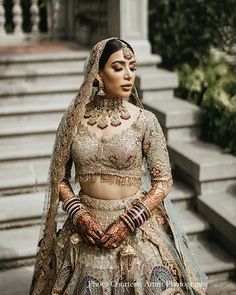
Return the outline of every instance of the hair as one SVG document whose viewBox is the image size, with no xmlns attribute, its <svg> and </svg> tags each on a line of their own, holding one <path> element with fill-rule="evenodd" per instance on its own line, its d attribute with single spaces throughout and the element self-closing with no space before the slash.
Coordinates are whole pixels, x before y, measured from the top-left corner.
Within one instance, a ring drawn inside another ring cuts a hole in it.
<svg viewBox="0 0 236 295">
<path fill-rule="evenodd" d="M 103 70 L 110 56 L 114 53 L 122 49 L 122 43 L 125 43 L 130 50 L 134 53 L 134 51 L 132 47 L 125 41 L 121 39 L 117 38 L 115 38 L 110 40 L 106 43 L 106 44 L 103 51 L 99 61 L 99 70 Z"/>
</svg>

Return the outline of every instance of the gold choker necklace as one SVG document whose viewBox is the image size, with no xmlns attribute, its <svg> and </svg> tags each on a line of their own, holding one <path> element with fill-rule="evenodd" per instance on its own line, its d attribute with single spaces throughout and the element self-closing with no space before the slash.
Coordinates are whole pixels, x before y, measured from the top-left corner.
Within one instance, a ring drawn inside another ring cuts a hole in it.
<svg viewBox="0 0 236 295">
<path fill-rule="evenodd" d="M 97 122 L 97 127 L 101 129 L 108 127 L 108 124 L 107 115 L 110 119 L 110 125 L 116 127 L 120 125 L 121 125 L 121 123 L 120 118 L 126 120 L 127 120 L 131 117 L 127 109 L 123 104 L 123 99 L 119 97 L 111 98 L 104 98 L 97 96 L 95 96 L 94 100 L 90 102 L 87 106 L 85 111 L 84 118 L 90 118 L 87 122 L 87 124 L 94 126 Z"/>
</svg>

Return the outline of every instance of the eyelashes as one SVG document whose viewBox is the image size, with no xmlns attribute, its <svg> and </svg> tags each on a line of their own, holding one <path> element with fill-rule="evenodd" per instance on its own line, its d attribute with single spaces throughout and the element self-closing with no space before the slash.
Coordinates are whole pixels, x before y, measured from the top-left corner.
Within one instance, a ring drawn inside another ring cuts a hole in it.
<svg viewBox="0 0 236 295">
<path fill-rule="evenodd" d="M 114 69 L 116 73 L 117 72 L 124 70 L 122 69 L 124 68 L 120 68 L 118 69 Z M 137 68 L 130 68 L 130 70 L 134 72 L 135 70 L 136 72 Z"/>
</svg>

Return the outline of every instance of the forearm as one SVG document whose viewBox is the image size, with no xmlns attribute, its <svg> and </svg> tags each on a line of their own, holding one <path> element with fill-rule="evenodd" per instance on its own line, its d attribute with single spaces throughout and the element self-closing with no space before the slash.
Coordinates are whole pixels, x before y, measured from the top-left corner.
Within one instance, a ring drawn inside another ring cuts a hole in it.
<svg viewBox="0 0 236 295">
<path fill-rule="evenodd" d="M 146 193 L 142 200 L 142 203 L 151 211 L 159 205 L 168 194 L 170 192 L 173 182 L 172 176 L 170 174 L 170 176 L 167 180 L 163 181 L 158 181 L 153 184 L 151 189 Z"/>
<path fill-rule="evenodd" d="M 75 197 L 75 195 L 68 179 L 63 179 L 61 183 L 59 185 L 59 197 L 62 202 L 64 202 L 71 198 Z"/>
<path fill-rule="evenodd" d="M 62 209 L 71 217 L 73 223 L 77 228 L 84 240 L 90 245 L 94 246 L 99 241 L 103 234 L 103 232 L 100 224 L 95 217 L 91 215 L 88 209 L 81 203 L 79 198 L 75 195 L 68 179 L 65 178 L 59 185 L 59 195 L 60 199 L 63 203 Z"/>
<path fill-rule="evenodd" d="M 136 200 L 132 206 L 123 214 L 119 217 L 127 226 L 131 231 L 131 232 L 135 231 L 136 228 L 140 226 L 151 217 L 152 211 L 155 208 L 160 204 L 170 191 L 172 184 L 173 183 L 171 173 L 170 176 L 165 179 L 166 180 L 152 181 L 152 188 L 145 195 L 142 200 Z"/>
</svg>

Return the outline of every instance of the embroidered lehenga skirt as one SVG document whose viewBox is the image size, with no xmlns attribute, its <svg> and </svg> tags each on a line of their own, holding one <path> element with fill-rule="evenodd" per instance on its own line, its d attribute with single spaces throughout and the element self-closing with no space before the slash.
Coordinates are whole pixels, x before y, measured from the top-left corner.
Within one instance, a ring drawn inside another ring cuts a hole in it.
<svg viewBox="0 0 236 295">
<path fill-rule="evenodd" d="M 187 273 L 175 247 L 173 239 L 164 210 L 160 207 L 153 211 L 152 217 L 133 233 L 117 248 L 109 250 L 91 246 L 85 243 L 76 231 L 69 217 L 58 235 L 57 244 L 57 275 L 52 294 L 75 295 L 130 295 L 128 294 L 143 295 L 160 294 L 165 295 L 170 294 L 175 295 L 186 294 L 190 294 L 186 287 Z M 140 190 L 135 194 L 122 200 L 102 200 L 93 198 L 80 191 L 81 202 L 99 219 L 104 230 L 126 210 L 134 200 L 143 196 Z"/>
</svg>

